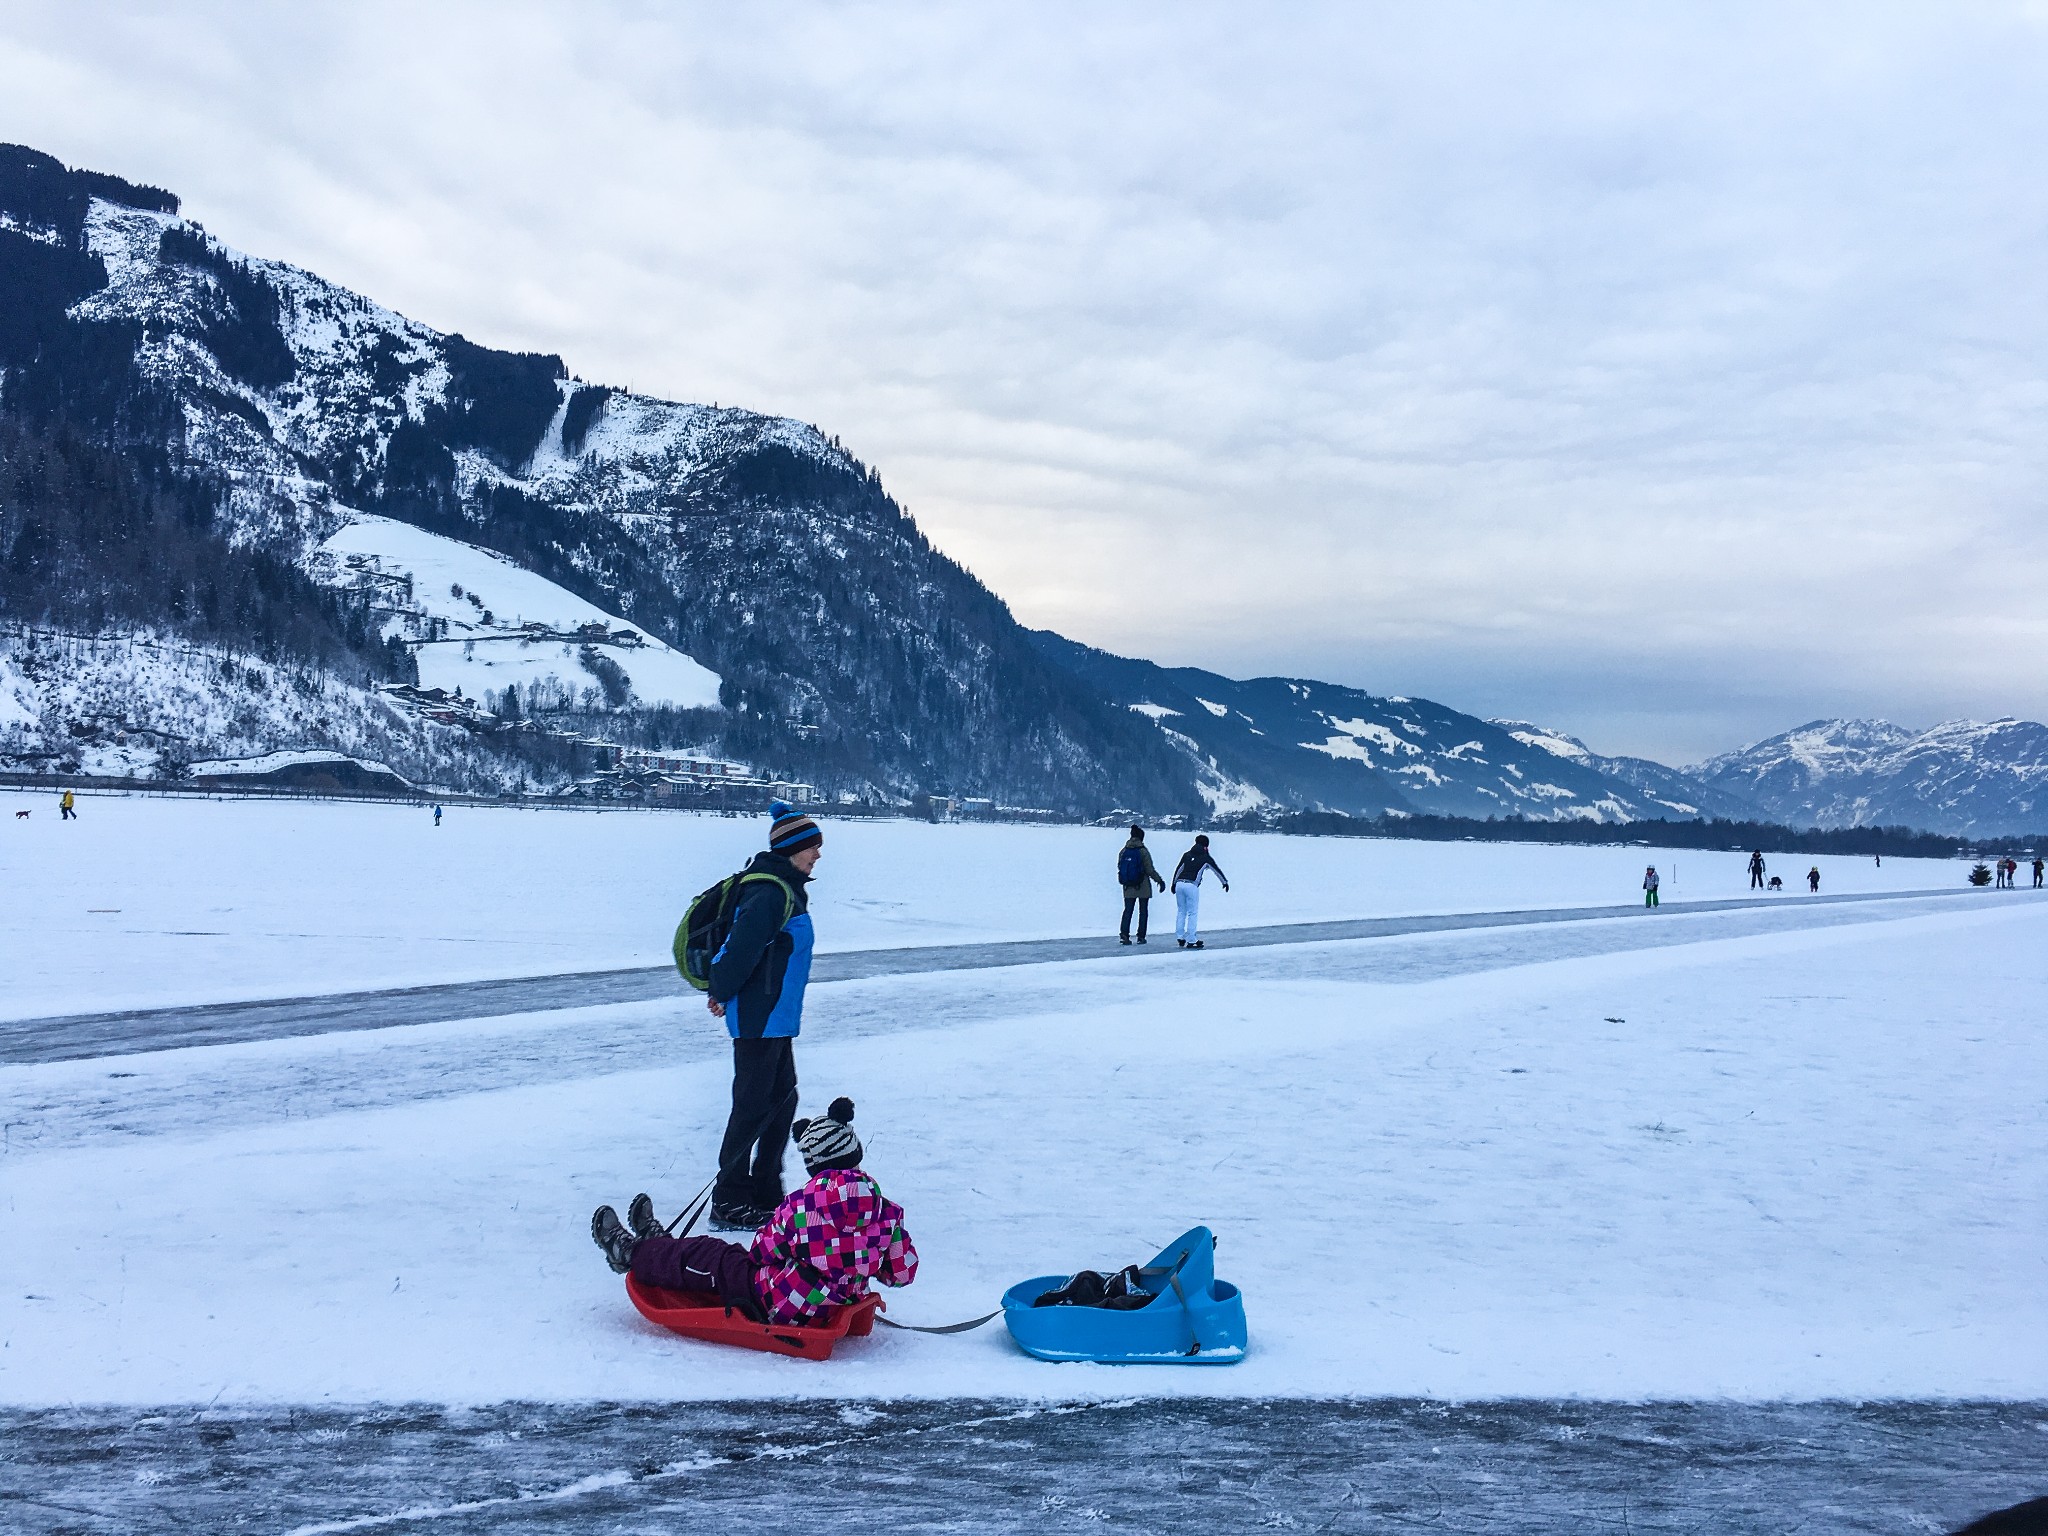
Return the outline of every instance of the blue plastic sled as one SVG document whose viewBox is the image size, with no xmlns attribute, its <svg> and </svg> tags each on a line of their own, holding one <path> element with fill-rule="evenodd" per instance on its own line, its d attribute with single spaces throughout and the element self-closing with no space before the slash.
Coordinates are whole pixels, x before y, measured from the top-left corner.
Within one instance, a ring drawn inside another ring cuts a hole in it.
<svg viewBox="0 0 2048 1536">
<path fill-rule="evenodd" d="M 1197 1365 L 1227 1365 L 1243 1360 L 1249 1340 L 1242 1298 L 1237 1286 L 1215 1279 L 1213 1233 L 1199 1225 L 1176 1239 L 1143 1268 L 1144 1287 L 1155 1298 L 1142 1308 L 1123 1311 L 1081 1306 L 1033 1307 L 1036 1298 L 1067 1283 L 1068 1275 L 1039 1276 L 1011 1287 L 1002 1298 L 1005 1321 L 1014 1340 L 1030 1355 L 1044 1360 Z"/>
</svg>

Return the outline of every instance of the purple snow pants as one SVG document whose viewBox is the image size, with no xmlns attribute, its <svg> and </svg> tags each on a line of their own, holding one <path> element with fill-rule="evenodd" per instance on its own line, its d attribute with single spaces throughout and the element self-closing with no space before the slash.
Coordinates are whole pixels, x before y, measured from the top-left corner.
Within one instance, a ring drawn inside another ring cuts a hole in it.
<svg viewBox="0 0 2048 1536">
<path fill-rule="evenodd" d="M 639 1240 L 632 1251 L 631 1272 L 642 1283 L 668 1289 L 714 1293 L 727 1306 L 760 1323 L 769 1320 L 753 1282 L 758 1267 L 747 1248 L 708 1236 L 693 1236 L 680 1239 L 656 1236 Z"/>
</svg>

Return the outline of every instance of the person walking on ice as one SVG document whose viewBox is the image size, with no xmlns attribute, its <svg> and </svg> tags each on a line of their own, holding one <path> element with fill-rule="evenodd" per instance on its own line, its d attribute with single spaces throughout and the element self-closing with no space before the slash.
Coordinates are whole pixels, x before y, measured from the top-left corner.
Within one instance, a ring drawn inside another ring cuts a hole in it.
<svg viewBox="0 0 2048 1536">
<path fill-rule="evenodd" d="M 1117 866 L 1117 877 L 1123 891 L 1123 905 L 1119 936 L 1121 944 L 1128 945 L 1133 942 L 1131 923 L 1134 907 L 1137 915 L 1136 944 L 1147 943 L 1149 901 L 1154 885 L 1163 893 L 1167 884 L 1159 875 L 1144 842 L 1144 832 L 1141 826 L 1132 824 L 1127 842 L 1120 851 Z"/>
<path fill-rule="evenodd" d="M 1208 835 L 1197 835 L 1193 844 L 1178 862 L 1171 887 L 1176 899 L 1176 939 L 1180 947 L 1198 949 L 1205 947 L 1198 935 L 1200 888 L 1205 871 L 1214 869 L 1224 892 L 1230 889 L 1228 879 L 1211 855 Z"/>
<path fill-rule="evenodd" d="M 772 801 L 768 848 L 754 857 L 741 873 L 727 935 L 710 962 L 705 1002 L 710 1013 L 724 1021 L 732 1041 L 733 1071 L 730 1117 L 720 1146 L 711 1206 L 712 1226 L 725 1230 L 756 1230 L 783 1200 L 782 1166 L 798 1099 L 793 1043 L 799 1032 L 815 939 L 806 890 L 822 851 L 822 833 L 813 819 L 781 800 Z"/>
<path fill-rule="evenodd" d="M 75 809 L 75 798 L 72 790 L 68 788 L 63 791 L 60 800 L 60 820 L 74 820 L 78 819 Z"/>
<path fill-rule="evenodd" d="M 2037 889 L 2043 888 L 2044 880 L 2044 859 L 2038 856 L 2032 860 L 2033 887 Z"/>
<path fill-rule="evenodd" d="M 1656 908 L 1659 904 L 1659 895 L 1660 877 L 1656 868 L 1652 866 L 1647 868 L 1642 883 L 1642 888 L 1645 894 L 1645 908 Z"/>
<path fill-rule="evenodd" d="M 442 808 L 437 802 L 432 809 L 434 826 L 438 828 L 442 821 Z"/>
<path fill-rule="evenodd" d="M 1765 860 L 1759 849 L 1752 853 L 1748 866 L 1750 878 L 1750 889 L 1765 889 Z"/>
<path fill-rule="evenodd" d="M 1817 865 L 1810 868 L 1807 878 L 1810 893 L 1817 893 L 1820 887 L 1821 875 Z"/>
</svg>

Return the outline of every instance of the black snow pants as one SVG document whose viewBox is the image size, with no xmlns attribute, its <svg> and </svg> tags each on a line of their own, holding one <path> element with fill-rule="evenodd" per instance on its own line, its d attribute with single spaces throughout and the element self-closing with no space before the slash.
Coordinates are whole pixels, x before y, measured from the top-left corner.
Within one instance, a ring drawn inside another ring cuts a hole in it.
<svg viewBox="0 0 2048 1536">
<path fill-rule="evenodd" d="M 1134 907 L 1137 915 L 1136 939 L 1143 941 L 1147 938 L 1149 911 L 1150 887 L 1141 887 L 1134 893 L 1127 888 L 1124 897 L 1119 937 L 1126 940 L 1132 937 L 1131 923 Z"/>
<path fill-rule="evenodd" d="M 1765 889 L 1765 877 L 1762 870 L 1751 870 L 1752 878 L 1751 889 Z"/>
<path fill-rule="evenodd" d="M 713 1192 L 713 1205 L 727 1209 L 743 1206 L 771 1209 L 783 1198 L 782 1165 L 798 1100 L 793 1037 L 755 1039 L 737 1038 L 732 1041 L 734 1069 L 731 1112 L 719 1153 L 719 1169 Z"/>
</svg>

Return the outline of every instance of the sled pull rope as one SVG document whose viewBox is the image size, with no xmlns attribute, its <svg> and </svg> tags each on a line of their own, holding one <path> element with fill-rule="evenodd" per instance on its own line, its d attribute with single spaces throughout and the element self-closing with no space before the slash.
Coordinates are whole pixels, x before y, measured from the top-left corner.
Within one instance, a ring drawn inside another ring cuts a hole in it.
<svg viewBox="0 0 2048 1536">
<path fill-rule="evenodd" d="M 875 1313 L 874 1322 L 890 1328 L 936 1335 L 946 1335 L 964 1333 L 980 1327 L 1002 1314 L 1002 1309 L 998 1309 L 975 1319 L 942 1326 L 923 1326 L 900 1323 L 891 1319 L 881 1312 Z"/>
<path fill-rule="evenodd" d="M 715 1175 L 684 1207 L 664 1229 L 669 1235 L 679 1238 L 687 1237 L 708 1207 L 717 1180 Z M 780 1110 L 797 1096 L 793 1089 L 784 1099 L 777 1101 L 754 1129 L 750 1140 L 757 1139 Z M 681 1230 L 676 1229 L 680 1222 Z"/>
</svg>

